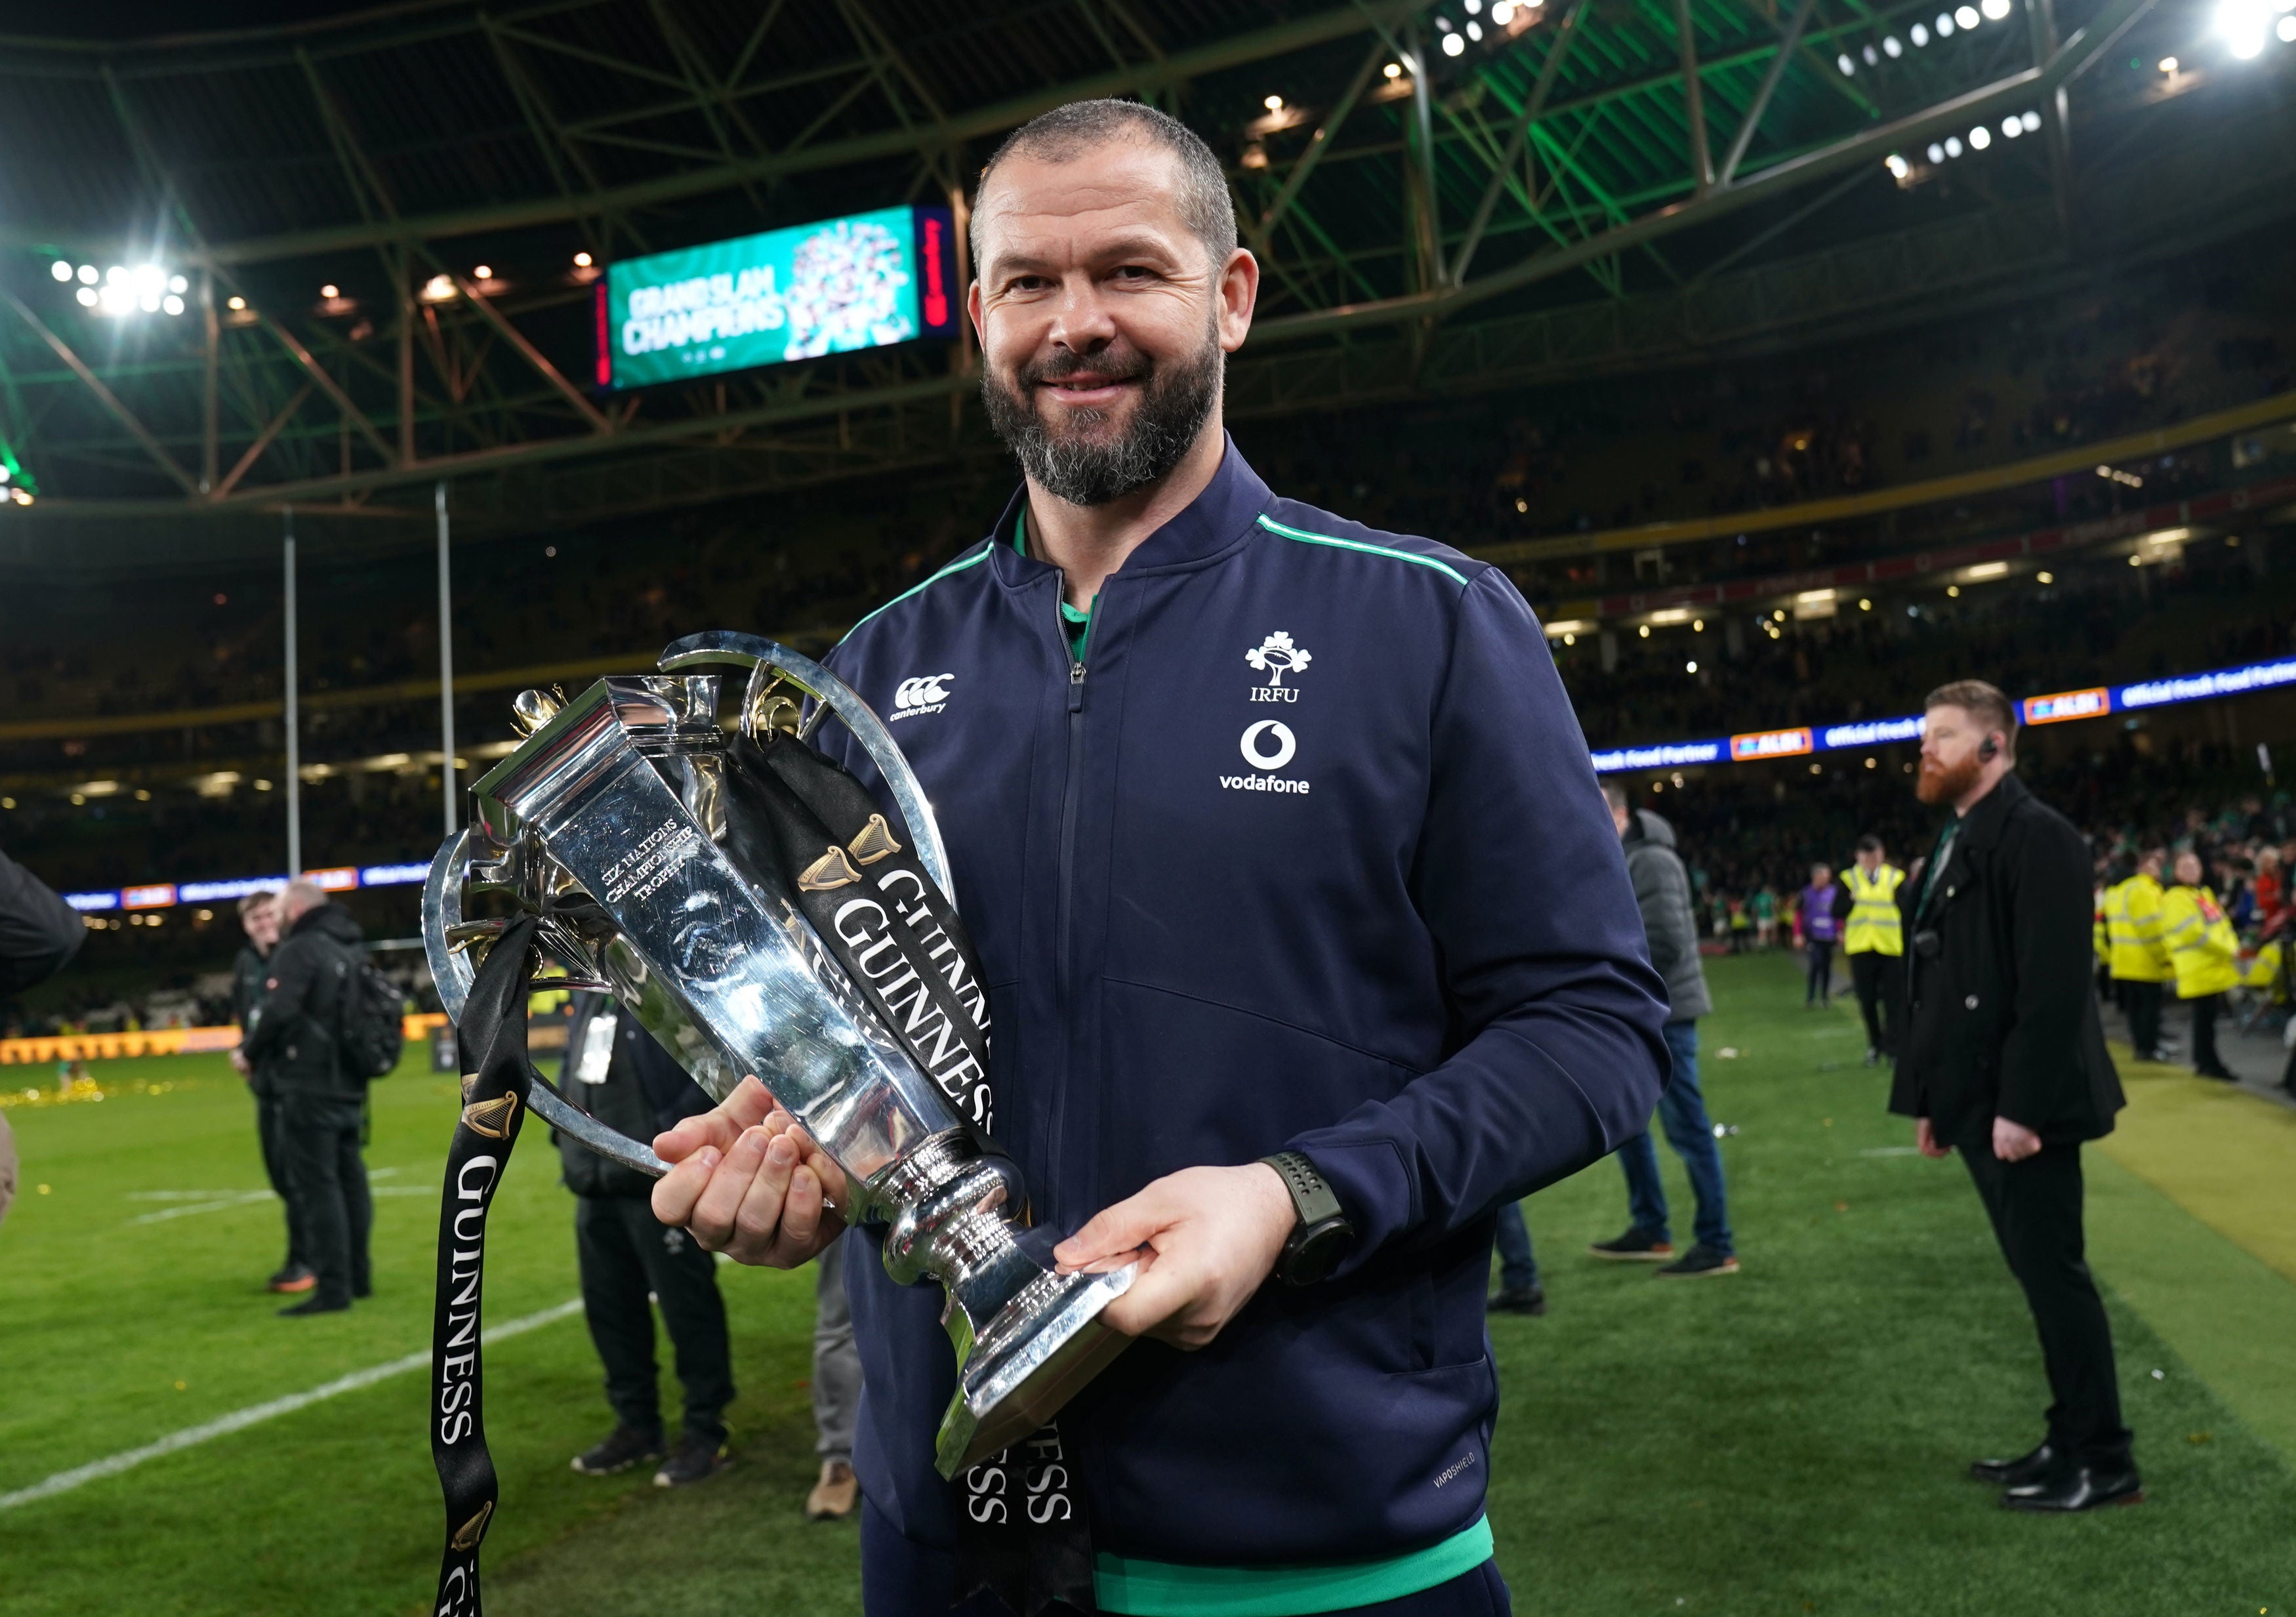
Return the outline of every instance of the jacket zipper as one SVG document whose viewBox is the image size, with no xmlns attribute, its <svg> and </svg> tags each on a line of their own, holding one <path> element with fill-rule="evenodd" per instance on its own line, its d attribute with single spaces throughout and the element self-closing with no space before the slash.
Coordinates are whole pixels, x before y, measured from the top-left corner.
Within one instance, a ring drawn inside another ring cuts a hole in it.
<svg viewBox="0 0 2296 1617">
<path fill-rule="evenodd" d="M 1082 661 L 1071 661 L 1067 695 L 1067 738 L 1058 860 L 1058 907 L 1056 917 L 1057 981 L 1066 1001 L 1071 964 L 1070 952 L 1075 834 L 1080 806 L 1079 758 L 1083 727 L 1082 707 L 1086 670 Z"/>
</svg>

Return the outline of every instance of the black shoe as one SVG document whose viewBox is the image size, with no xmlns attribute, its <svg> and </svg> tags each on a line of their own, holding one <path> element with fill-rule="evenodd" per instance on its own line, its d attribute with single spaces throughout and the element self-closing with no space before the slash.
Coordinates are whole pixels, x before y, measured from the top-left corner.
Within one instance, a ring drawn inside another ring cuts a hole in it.
<svg viewBox="0 0 2296 1617">
<path fill-rule="evenodd" d="M 315 1294 L 301 1302 L 278 1309 L 277 1313 L 282 1317 L 299 1317 L 349 1310 L 349 1301 L 327 1301 Z"/>
<path fill-rule="evenodd" d="M 2219 1066 L 2212 1068 L 2196 1070 L 2196 1077 L 2235 1083 L 2239 1081 L 2235 1074 Z"/>
<path fill-rule="evenodd" d="M 1612 1241 L 1591 1244 L 1588 1250 L 1591 1254 L 1602 1259 L 1614 1260 L 1664 1262 L 1674 1256 L 1672 1244 L 1640 1228 L 1632 1227 Z"/>
<path fill-rule="evenodd" d="M 2025 1455 L 2013 1459 L 1983 1459 L 1971 1463 L 1970 1474 L 1978 1481 L 2004 1487 L 2021 1487 L 2044 1479 L 2054 1469 L 2058 1457 L 2051 1443 L 2046 1441 Z"/>
<path fill-rule="evenodd" d="M 694 1484 L 711 1477 L 726 1466 L 726 1444 L 722 1440 L 701 1439 L 686 1434 L 654 1476 L 656 1487 L 671 1488 Z"/>
<path fill-rule="evenodd" d="M 571 1470 L 587 1476 L 604 1476 L 617 1474 L 638 1464 L 657 1461 L 663 1457 L 662 1437 L 659 1431 L 648 1435 L 624 1424 L 619 1424 L 606 1439 L 570 1461 Z"/>
<path fill-rule="evenodd" d="M 2140 1504 L 2144 1498 L 2141 1478 L 2132 1465 L 2109 1469 L 2081 1465 L 2059 1470 L 2054 1474 L 2025 1485 L 2007 1489 L 2001 1497 L 2001 1505 L 2009 1509 L 2038 1513 L 2077 1513 L 2111 1506 Z"/>
<path fill-rule="evenodd" d="M 1502 1290 L 1489 1299 L 1487 1306 L 1490 1311 L 1537 1316 L 1543 1316 L 1546 1311 L 1546 1301 L 1542 1288 L 1535 1285 L 1526 1289 Z"/>
<path fill-rule="evenodd" d="M 1706 1277 L 1739 1273 L 1739 1262 L 1734 1255 L 1701 1243 L 1694 1244 L 1687 1253 L 1672 1262 L 1664 1265 L 1654 1272 L 1657 1277 Z"/>
<path fill-rule="evenodd" d="M 371 1284 L 360 1284 L 353 1285 L 352 1293 L 354 1300 L 364 1300 L 373 1297 L 373 1288 Z"/>
</svg>

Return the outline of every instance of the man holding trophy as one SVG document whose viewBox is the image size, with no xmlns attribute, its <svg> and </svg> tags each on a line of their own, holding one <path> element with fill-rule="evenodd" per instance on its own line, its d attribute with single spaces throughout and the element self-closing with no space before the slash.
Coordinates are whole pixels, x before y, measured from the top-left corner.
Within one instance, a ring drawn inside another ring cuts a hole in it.
<svg viewBox="0 0 2296 1617">
<path fill-rule="evenodd" d="M 855 1464 L 862 1483 L 865 1602 L 873 1617 L 999 1610 L 994 1590 L 1131 1613 L 1505 1612 L 1482 1505 L 1498 1391 L 1483 1316 L 1496 1208 L 1595 1161 L 1644 1128 L 1663 1080 L 1666 1004 L 1582 735 L 1531 612 L 1505 574 L 1429 540 L 1378 532 L 1271 493 L 1224 433 L 1224 357 L 1245 341 L 1258 285 L 1217 158 L 1181 124 L 1136 104 L 1092 101 L 1052 111 L 1011 136 L 982 175 L 972 226 L 986 406 L 1027 478 L 988 539 L 859 624 L 826 661 L 890 726 L 937 817 L 993 1027 L 993 1139 L 1013 1160 L 1059 1275 L 1131 1270 L 1098 1319 L 1135 1342 L 1026 1441 L 945 1481 L 935 1437 L 959 1383 L 935 1290 L 894 1284 L 906 1225 L 861 1221 L 848 1276 L 865 1378 Z M 742 1262 L 795 1266 L 838 1235 L 860 1200 L 821 1129 L 745 1080 L 715 1110 L 659 1137 L 655 1215 Z M 816 743 L 884 797 L 875 754 L 842 733 Z M 1013 1573 L 1017 1558 L 1068 1556 L 1086 1589 Z M 832 846 L 830 882 L 861 874 Z"/>
</svg>

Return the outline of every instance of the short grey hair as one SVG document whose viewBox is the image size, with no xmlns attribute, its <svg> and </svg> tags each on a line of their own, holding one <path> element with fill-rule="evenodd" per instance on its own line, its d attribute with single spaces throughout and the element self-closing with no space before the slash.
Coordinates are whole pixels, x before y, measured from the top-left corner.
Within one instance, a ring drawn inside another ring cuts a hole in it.
<svg viewBox="0 0 2296 1617">
<path fill-rule="evenodd" d="M 1120 140 L 1133 140 L 1160 147 L 1175 157 L 1180 172 L 1178 206 L 1185 224 L 1204 244 L 1216 274 L 1239 246 L 1234 209 L 1223 165 L 1206 143 L 1187 126 L 1155 108 L 1116 98 L 1073 102 L 1040 115 L 1005 136 L 980 173 L 970 226 L 972 257 L 977 269 L 981 259 L 980 227 L 980 204 L 999 166 L 1014 155 L 1055 163 L 1070 162 L 1096 149 Z"/>
<path fill-rule="evenodd" d="M 1629 800 L 1628 792 L 1622 784 L 1613 779 L 1606 779 L 1600 783 L 1603 796 L 1614 810 L 1624 810 L 1628 807 Z"/>
<path fill-rule="evenodd" d="M 286 884 L 280 891 L 278 898 L 283 915 L 291 912 L 298 915 L 331 901 L 328 893 L 316 882 L 306 877 L 298 877 Z"/>
</svg>

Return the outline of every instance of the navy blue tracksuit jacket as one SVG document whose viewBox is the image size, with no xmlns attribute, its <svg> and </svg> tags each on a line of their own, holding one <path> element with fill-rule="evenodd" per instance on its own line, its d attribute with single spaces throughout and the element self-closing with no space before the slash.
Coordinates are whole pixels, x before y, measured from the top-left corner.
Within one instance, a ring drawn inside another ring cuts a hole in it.
<svg viewBox="0 0 2296 1617">
<path fill-rule="evenodd" d="M 1097 1550 L 1206 1566 L 1326 1564 L 1396 1556 L 1471 1527 L 1480 1513 L 1498 1395 L 1484 1310 L 1496 1207 L 1589 1164 L 1645 1128 L 1663 1079 L 1665 1000 L 1587 747 L 1530 609 L 1504 573 L 1428 540 L 1375 531 L 1272 494 L 1231 445 L 1201 497 L 1139 546 L 1103 587 L 1081 671 L 1060 627 L 1061 573 L 1013 545 L 1019 497 L 989 538 L 863 622 L 827 660 L 888 722 L 934 805 L 992 998 L 995 1133 L 1024 1170 L 1038 1220 L 1064 1233 L 1166 1173 L 1300 1150 L 1332 1183 L 1359 1236 L 1339 1274 L 1312 1289 L 1270 1285 L 1201 1352 L 1138 1341 L 1062 1416 L 1062 1436 L 1086 1490 Z M 868 1498 L 909 1538 L 953 1545 L 955 1496 L 932 1469 L 932 1441 L 955 1383 L 937 1288 L 896 1286 L 875 1261 L 847 1271 L 865 1375 L 855 1462 Z M 824 737 L 873 783 L 865 752 L 833 725 Z"/>
</svg>

